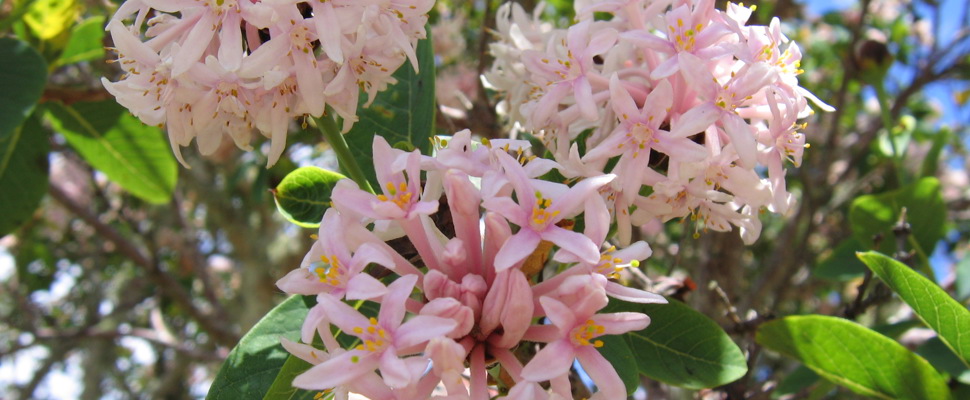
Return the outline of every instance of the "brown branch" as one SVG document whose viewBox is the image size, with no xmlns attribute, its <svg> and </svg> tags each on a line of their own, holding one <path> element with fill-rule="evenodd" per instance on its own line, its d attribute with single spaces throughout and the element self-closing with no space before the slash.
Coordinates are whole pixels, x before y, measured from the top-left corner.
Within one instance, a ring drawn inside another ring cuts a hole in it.
<svg viewBox="0 0 970 400">
<path fill-rule="evenodd" d="M 226 346 L 232 346 L 239 341 L 239 336 L 214 321 L 211 316 L 205 314 L 195 305 L 191 296 L 174 277 L 164 271 L 132 242 L 113 227 L 100 221 L 98 217 L 82 206 L 76 203 L 60 188 L 52 182 L 49 189 L 50 196 L 93 228 L 98 234 L 114 244 L 118 251 L 146 271 L 151 279 L 167 297 L 171 298 L 217 342 Z"/>
</svg>

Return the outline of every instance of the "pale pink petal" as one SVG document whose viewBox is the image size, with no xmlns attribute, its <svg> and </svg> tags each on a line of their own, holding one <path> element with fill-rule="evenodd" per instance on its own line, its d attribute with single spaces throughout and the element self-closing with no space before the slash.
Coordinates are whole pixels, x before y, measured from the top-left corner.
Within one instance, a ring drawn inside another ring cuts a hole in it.
<svg viewBox="0 0 970 400">
<path fill-rule="evenodd" d="M 608 282 L 606 286 L 606 292 L 608 296 L 621 300 L 634 303 L 649 304 L 663 304 L 668 303 L 666 299 L 659 295 L 642 290 L 629 287 L 623 285 L 615 282 Z"/>
<path fill-rule="evenodd" d="M 346 291 L 346 299 L 351 300 L 369 300 L 379 298 L 383 296 L 387 293 L 387 288 L 380 281 L 365 273 L 358 273 L 347 282 Z"/>
<path fill-rule="evenodd" d="M 576 316 L 573 310 L 561 302 L 551 297 L 543 296 L 539 300 L 546 315 L 553 324 L 560 329 L 560 335 L 564 335 L 568 334 L 567 330 L 572 329 L 577 323 Z"/>
<path fill-rule="evenodd" d="M 411 381 L 412 377 L 406 363 L 391 351 L 383 351 L 379 361 L 379 368 L 384 382 L 391 388 L 401 388 L 408 385 Z"/>
<path fill-rule="evenodd" d="M 354 328 L 370 326 L 369 320 L 358 311 L 348 305 L 329 295 L 325 294 L 321 294 L 318 298 L 318 306 L 324 310 L 327 317 L 331 323 L 346 332 L 352 332 Z"/>
<path fill-rule="evenodd" d="M 541 241 L 540 235 L 531 229 L 523 227 L 519 232 L 508 238 L 495 256 L 494 265 L 496 272 L 500 272 L 513 266 L 525 259 L 535 250 Z M 563 228 L 551 227 L 561 229 Z"/>
<path fill-rule="evenodd" d="M 203 12 L 201 17 L 196 23 L 184 41 L 182 41 L 182 47 L 178 54 L 174 56 L 172 76 L 176 77 L 187 71 L 196 63 L 201 59 L 202 55 L 209 45 L 215 33 L 216 18 L 214 14 L 210 12 Z"/>
<path fill-rule="evenodd" d="M 673 127 L 670 133 L 672 138 L 682 138 L 694 135 L 704 131 L 719 118 L 723 110 L 711 103 L 705 103 L 691 109 L 682 115 L 673 123 Z"/>
<path fill-rule="evenodd" d="M 599 115 L 596 103 L 593 99 L 592 87 L 588 79 L 584 76 L 580 76 L 574 80 L 573 91 L 576 102 L 579 107 L 583 117 L 590 121 L 594 121 L 598 119 Z"/>
<path fill-rule="evenodd" d="M 593 346 L 583 346 L 576 349 L 576 356 L 583 368 L 587 373 L 596 385 L 597 391 L 592 399 L 599 400 L 624 399 L 627 394 L 625 386 L 612 365 Z"/>
<path fill-rule="evenodd" d="M 560 247 L 562 251 L 567 251 L 575 255 L 587 263 L 594 264 L 598 262 L 600 257 L 599 248 L 591 239 L 582 234 L 561 228 L 557 226 L 551 226 L 541 233 L 541 238 L 551 242 Z"/>
<path fill-rule="evenodd" d="M 399 327 L 405 315 L 405 301 L 410 295 L 418 278 L 416 275 L 405 275 L 396 280 L 388 286 L 388 293 L 382 298 L 378 319 L 383 327 L 393 329 Z"/>
<path fill-rule="evenodd" d="M 581 207 L 589 196 L 598 196 L 598 189 L 612 181 L 616 176 L 612 174 L 607 174 L 585 179 L 569 189 L 564 195 L 558 196 L 547 209 L 548 212 L 553 213 L 557 211 L 561 212 L 560 217 L 567 215 L 571 215 Z M 527 204 L 530 208 L 535 203 L 535 199 L 530 203 L 524 203 L 520 200 L 520 204 Z M 554 222 L 559 220 L 553 217 Z"/>
<path fill-rule="evenodd" d="M 427 342 L 433 338 L 440 337 L 444 337 L 454 329 L 458 324 L 456 321 L 449 319 L 428 315 L 418 315 L 410 319 L 396 330 L 394 334 L 394 346 L 400 349 L 404 349 Z"/>
<path fill-rule="evenodd" d="M 315 365 L 319 364 L 330 358 L 330 355 L 326 352 L 305 344 L 293 342 L 281 336 L 280 340 L 281 344 L 287 352 L 305 361 Z"/>
<path fill-rule="evenodd" d="M 351 351 L 339 354 L 299 375 L 293 381 L 293 386 L 304 389 L 313 390 L 323 390 L 352 383 L 357 378 L 374 370 L 378 364 L 378 354 L 352 350 Z"/>
<path fill-rule="evenodd" d="M 537 382 L 547 381 L 567 373 L 575 358 L 575 349 L 571 343 L 567 340 L 557 340 L 547 345 L 535 355 L 529 363 L 522 369 L 522 377 L 528 381 Z"/>
<path fill-rule="evenodd" d="M 681 70 L 680 56 L 685 53 L 679 53 L 659 64 L 651 73 L 650 78 L 654 80 L 666 79 Z"/>
<path fill-rule="evenodd" d="M 281 290 L 288 294 L 315 295 L 328 290 L 328 285 L 320 280 L 318 276 L 307 268 L 302 267 L 292 270 L 276 282 L 276 286 Z"/>
<path fill-rule="evenodd" d="M 730 138 L 736 152 L 739 158 L 739 164 L 746 169 L 752 169 L 756 165 L 757 149 L 757 144 L 751 126 L 746 123 L 741 117 L 731 114 L 725 114 L 721 120 L 725 131 Z"/>
<path fill-rule="evenodd" d="M 592 317 L 595 323 L 604 327 L 604 335 L 610 335 L 621 334 L 633 331 L 637 331 L 645 329 L 650 324 L 650 318 L 645 314 L 634 312 L 621 312 L 619 313 L 597 314 Z M 663 303 L 667 303 L 664 299 Z"/>
</svg>

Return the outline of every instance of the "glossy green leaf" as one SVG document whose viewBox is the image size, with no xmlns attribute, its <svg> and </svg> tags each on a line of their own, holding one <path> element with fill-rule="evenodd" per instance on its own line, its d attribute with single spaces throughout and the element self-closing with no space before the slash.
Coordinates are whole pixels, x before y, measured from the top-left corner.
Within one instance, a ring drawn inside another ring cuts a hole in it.
<svg viewBox="0 0 970 400">
<path fill-rule="evenodd" d="M 48 155 L 50 148 L 48 136 L 35 117 L 27 120 L 22 126 L 15 128 L 11 134 L 0 137 L 0 189 L 0 205 L 0 237 L 6 235 L 31 218 L 34 211 L 48 189 L 48 172 L 49 166 Z"/>
<path fill-rule="evenodd" d="M 633 311 L 644 313 L 651 317 L 651 323 L 646 329 L 625 334 L 636 358 L 639 372 L 651 378 L 673 385 L 693 389 L 710 388 L 726 384 L 741 378 L 747 371 L 746 359 L 740 349 L 716 322 L 678 301 L 668 299 L 670 304 L 637 304 L 611 299 L 606 312 Z"/>
<path fill-rule="evenodd" d="M 301 296 L 291 296 L 264 316 L 240 341 L 230 353 L 227 359 L 218 372 L 206 398 L 214 400 L 219 399 L 261 399 L 272 385 L 289 355 L 280 343 L 280 336 L 295 341 L 299 340 L 301 327 L 310 307 Z"/>
<path fill-rule="evenodd" d="M 892 228 L 898 221 L 902 208 L 907 208 L 907 221 L 911 226 L 913 242 L 919 245 L 921 251 L 924 255 L 932 253 L 936 244 L 946 232 L 946 208 L 942 198 L 940 183 L 936 178 L 928 177 L 895 191 L 881 194 L 860 196 L 853 201 L 849 213 L 849 219 L 855 239 L 866 249 L 874 249 L 873 237 L 878 234 L 883 236 L 878 250 L 886 254 L 896 253 L 896 241 L 892 233 Z"/>
<path fill-rule="evenodd" d="M 278 211 L 288 220 L 302 227 L 313 228 L 319 227 L 323 215 L 330 205 L 332 191 L 337 182 L 345 177 L 338 173 L 312 166 L 299 168 L 289 173 L 273 191 Z"/>
<path fill-rule="evenodd" d="M 875 252 L 859 253 L 859 258 L 882 280 L 908 304 L 925 324 L 938 333 L 940 338 L 970 367 L 970 310 L 949 296 L 942 288 L 905 265 L 885 255 Z"/>
<path fill-rule="evenodd" d="M 55 66 L 59 66 L 73 64 L 78 62 L 99 59 L 104 57 L 105 53 L 102 40 L 105 34 L 104 28 L 105 20 L 105 16 L 94 16 L 83 21 L 75 26 L 72 30 L 71 35 L 63 51 L 58 59 L 54 62 Z"/>
<path fill-rule="evenodd" d="M 102 172 L 111 180 L 132 194 L 152 203 L 158 204 L 167 203 L 171 198 L 177 180 L 178 166 L 167 139 L 158 128 L 145 125 L 112 99 L 98 102 L 81 102 L 70 105 L 52 104 L 48 117 L 55 130 L 63 135 L 71 146 L 94 167 Z"/>
<path fill-rule="evenodd" d="M 47 66 L 42 56 L 34 49 L 26 43 L 12 38 L 1 37 L 0 45 L 0 82 L 3 82 L 3 90 L 0 90 L 0 139 L 4 139 L 16 128 L 22 124 L 30 114 L 41 97 L 46 83 L 47 76 L 46 72 Z"/>
<path fill-rule="evenodd" d="M 637 363 L 627 337 L 616 335 L 601 336 L 600 338 L 605 344 L 598 349 L 605 359 L 609 361 L 618 374 L 625 386 L 628 394 L 632 394 L 636 390 L 639 385 L 639 375 Z"/>
<path fill-rule="evenodd" d="M 756 339 L 762 346 L 798 360 L 824 378 L 862 395 L 886 399 L 908 399 L 945 400 L 951 397 L 945 380 L 927 361 L 891 339 L 846 319 L 817 315 L 788 317 L 766 323 L 759 328 Z"/>
<path fill-rule="evenodd" d="M 386 91 L 380 93 L 368 109 L 361 106 L 358 110 L 359 119 L 345 137 L 351 151 L 364 173 L 375 188 L 379 186 L 373 166 L 372 145 L 375 134 L 383 136 L 391 146 L 398 146 L 401 142 L 412 145 L 424 154 L 429 154 L 435 119 L 435 72 L 434 57 L 429 30 L 428 39 L 420 40 L 416 52 L 420 71 L 416 73 L 408 61 L 392 75 L 399 82 L 388 87 Z M 367 95 L 362 93 L 361 98 Z"/>
</svg>

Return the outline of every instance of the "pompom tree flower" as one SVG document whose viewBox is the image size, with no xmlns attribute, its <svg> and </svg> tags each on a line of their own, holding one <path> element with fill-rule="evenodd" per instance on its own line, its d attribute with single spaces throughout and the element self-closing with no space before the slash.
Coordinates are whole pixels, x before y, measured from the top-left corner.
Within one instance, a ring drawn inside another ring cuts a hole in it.
<svg viewBox="0 0 970 400">
<path fill-rule="evenodd" d="M 283 152 L 290 121 L 299 116 L 321 117 L 329 104 L 344 121 L 343 131 L 347 132 L 357 119 L 358 87 L 366 90 L 372 101 L 376 93 L 395 81 L 391 74 L 408 59 L 418 69 L 414 50 L 417 40 L 425 37 L 424 25 L 434 0 L 378 1 L 335 0 L 322 1 L 184 0 L 173 1 L 130 0 L 121 6 L 108 25 L 124 75 L 117 82 L 102 78 L 104 87 L 146 124 L 166 127 L 175 155 L 185 165 L 179 149 L 195 140 L 203 156 L 213 153 L 227 134 L 242 149 L 249 150 L 252 135 L 257 132 L 272 140 L 268 164 L 273 165 Z"/>
<path fill-rule="evenodd" d="M 503 106 L 511 120 L 542 139 L 569 178 L 602 175 L 610 158 L 620 155 L 619 162 L 608 171 L 616 174 L 614 211 L 619 221 L 620 243 L 629 244 L 631 225 L 688 217 L 696 223 L 696 231 L 711 229 L 724 232 L 740 226 L 745 243 L 752 243 L 760 235 L 759 211 L 788 212 L 792 198 L 782 183 L 787 159 L 797 163 L 805 140 L 796 119 L 810 115 L 809 101 L 826 110 L 832 109 L 798 85 L 800 50 L 780 32 L 777 17 L 767 26 L 746 25 L 752 9 L 730 4 L 727 11 L 715 10 L 713 0 L 671 2 L 642 0 L 638 1 L 585 1 L 576 3 L 577 23 L 565 29 L 551 29 L 534 19 L 527 18 L 517 4 L 506 4 L 499 12 L 499 40 L 490 47 L 497 60 L 485 77 L 492 86 L 505 93 Z M 584 138 L 585 154 L 578 154 L 575 140 L 584 132 L 592 132 Z M 653 194 L 640 194 L 644 185 L 654 188 Z M 606 13 L 610 18 L 593 19 L 595 12 Z M 573 90 L 561 90 L 567 83 Z"/>
</svg>

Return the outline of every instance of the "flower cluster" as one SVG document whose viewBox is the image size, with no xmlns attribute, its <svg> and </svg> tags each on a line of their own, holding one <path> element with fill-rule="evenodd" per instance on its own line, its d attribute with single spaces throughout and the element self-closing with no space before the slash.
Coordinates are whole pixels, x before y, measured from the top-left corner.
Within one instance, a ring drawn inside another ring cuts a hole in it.
<svg viewBox="0 0 970 400">
<path fill-rule="evenodd" d="M 695 236 L 700 229 L 727 231 L 737 225 L 746 244 L 757 240 L 762 226 L 757 216 L 762 210 L 786 214 L 794 201 L 785 186 L 786 161 L 798 167 L 805 147 L 804 126 L 796 121 L 810 114 L 809 100 L 826 110 L 831 109 L 798 85 L 800 48 L 783 35 L 777 17 L 767 26 L 746 25 L 754 8 L 729 3 L 725 12 L 714 8 L 714 0 L 576 0 L 577 24 L 559 30 L 526 13 L 518 4 L 507 4 L 499 10 L 497 26 L 499 39 L 491 48 L 496 61 L 486 77 L 491 86 L 504 92 L 503 106 L 511 120 L 542 139 L 568 178 L 589 177 L 609 172 L 618 176 L 611 184 L 621 243 L 629 243 L 632 227 L 657 219 L 688 218 L 695 222 Z"/>
<path fill-rule="evenodd" d="M 272 140 L 268 164 L 274 164 L 284 149 L 286 133 L 293 118 L 301 115 L 321 116 L 328 105 L 343 118 L 345 132 L 356 120 L 359 92 L 366 91 L 371 102 L 376 93 L 395 81 L 390 75 L 407 60 L 417 69 L 415 47 L 418 39 L 425 37 L 425 24 L 434 0 L 335 0 L 306 2 L 294 0 L 129 0 L 120 7 L 108 26 L 124 75 L 117 83 L 101 78 L 105 88 L 146 124 L 166 126 L 173 150 L 184 165 L 178 146 L 188 146 L 195 138 L 201 154 L 207 155 L 216 151 L 225 133 L 241 148 L 249 150 L 252 133 L 256 131 Z M 133 18 L 130 27 L 122 22 Z"/>
<path fill-rule="evenodd" d="M 430 398 L 435 387 L 444 387 L 449 399 L 489 399 L 487 367 L 499 364 L 510 399 L 571 398 L 569 370 L 577 359 L 599 389 L 594 398 L 613 399 L 626 397 L 625 387 L 611 364 L 596 349 L 604 345 L 600 337 L 644 329 L 650 323 L 647 315 L 631 312 L 601 313 L 609 296 L 639 303 L 664 303 L 661 296 L 616 283 L 622 269 L 650 256 L 651 249 L 642 241 L 621 250 L 604 245 L 611 220 L 604 190 L 616 177 L 608 173 L 579 180 L 572 186 L 535 179 L 557 165 L 553 162 L 528 155 L 528 141 L 496 140 L 475 143 L 467 130 L 440 142 L 434 158 L 392 148 L 378 135 L 372 147 L 381 194 L 370 194 L 347 178 L 337 183 L 332 196 L 333 206 L 324 215 L 318 237 L 301 266 L 276 283 L 286 293 L 317 296 L 302 329 L 302 342 L 312 344 L 318 335 L 326 349 L 285 341 L 286 349 L 316 366 L 294 379 L 294 386 L 309 389 L 359 393 L 371 399 L 405 399 Z M 381 303 L 377 317 L 367 317 L 343 300 L 366 300 Z M 332 326 L 357 339 L 354 347 L 342 348 L 334 336 Z M 521 362 L 535 347 L 523 343 L 545 343 L 529 362 Z M 386 270 L 397 276 L 392 280 L 374 278 Z M 584 224 L 582 232 L 573 229 L 579 215 Z M 541 389 L 542 382 L 550 382 L 551 394 Z"/>
</svg>

